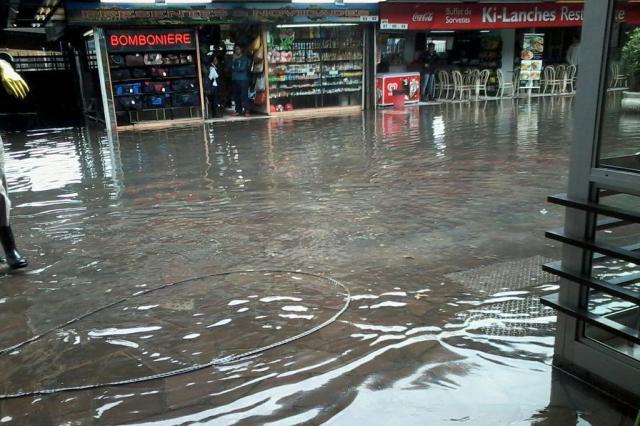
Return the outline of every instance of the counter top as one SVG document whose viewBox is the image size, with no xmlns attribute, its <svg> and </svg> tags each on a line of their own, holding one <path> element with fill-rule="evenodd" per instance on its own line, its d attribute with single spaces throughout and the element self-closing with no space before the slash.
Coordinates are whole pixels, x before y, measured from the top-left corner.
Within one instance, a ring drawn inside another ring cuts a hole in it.
<svg viewBox="0 0 640 426">
<path fill-rule="evenodd" d="M 411 75 L 420 75 L 420 73 L 419 72 L 411 71 L 406 71 L 408 72 L 404 72 L 384 73 L 379 73 L 375 76 L 378 77 L 397 77 Z"/>
</svg>

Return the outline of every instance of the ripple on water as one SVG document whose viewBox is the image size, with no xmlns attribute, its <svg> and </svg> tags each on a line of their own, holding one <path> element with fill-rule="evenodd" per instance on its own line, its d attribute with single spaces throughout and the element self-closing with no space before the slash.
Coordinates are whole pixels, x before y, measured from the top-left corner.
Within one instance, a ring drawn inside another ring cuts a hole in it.
<svg viewBox="0 0 640 426">
<path fill-rule="evenodd" d="M 276 275 L 254 272 L 199 279 L 133 297 L 125 302 L 92 315 L 14 351 L 10 358 L 0 356 L 0 369 L 3 383 L 14 383 L 13 392 L 59 387 L 63 382 L 65 387 L 117 381 L 148 376 L 210 361 L 214 359 L 268 345 L 300 333 L 331 318 L 344 303 L 343 290 L 322 279 L 309 276 L 302 278 L 285 273 Z M 248 299 L 247 295 L 272 292 L 296 294 L 291 297 L 281 296 L 264 300 L 256 298 Z M 251 313 L 239 313 L 235 307 L 238 301 L 251 305 Z M 293 312 L 306 312 L 313 309 L 314 315 L 282 315 L 280 311 Z M 56 363 L 56 373 L 49 372 L 52 352 Z M 291 299 L 297 299 L 298 305 L 288 305 Z M 276 330 L 278 333 L 264 333 L 265 329 Z M 88 353 L 93 354 L 90 362 L 85 361 Z M 163 303 L 151 305 L 146 303 L 159 300 Z M 205 323 L 200 318 L 216 321 Z M 264 314 L 257 320 L 256 314 Z M 46 379 L 39 380 L 41 374 Z"/>
</svg>

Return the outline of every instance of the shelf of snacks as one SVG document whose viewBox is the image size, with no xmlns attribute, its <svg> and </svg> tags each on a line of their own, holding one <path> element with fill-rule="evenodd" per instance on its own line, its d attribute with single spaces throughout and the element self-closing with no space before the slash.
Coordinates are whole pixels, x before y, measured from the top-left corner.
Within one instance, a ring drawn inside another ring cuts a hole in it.
<svg viewBox="0 0 640 426">
<path fill-rule="evenodd" d="M 496 69 L 501 67 L 501 61 L 502 41 L 500 37 L 492 36 L 482 37 L 480 44 L 482 50 L 478 53 L 479 67 Z"/>
<path fill-rule="evenodd" d="M 352 93 L 356 93 L 361 91 L 361 87 L 357 87 L 359 88 L 347 89 L 342 89 L 336 90 L 338 89 L 333 89 L 323 92 L 326 94 L 337 94 Z"/>
<path fill-rule="evenodd" d="M 150 77 L 135 78 L 124 80 L 112 80 L 113 83 L 138 82 L 139 81 L 153 81 L 151 80 L 160 81 L 164 81 L 178 79 L 194 79 L 198 77 L 195 75 L 187 75 L 185 76 L 169 76 L 156 78 Z"/>
<path fill-rule="evenodd" d="M 343 86 L 361 86 L 361 82 L 359 81 L 347 81 L 347 82 L 327 83 L 322 84 L 322 87 Z"/>
<path fill-rule="evenodd" d="M 361 28 L 357 27 L 333 28 L 315 27 L 283 28 L 269 33 L 267 44 L 267 51 L 269 67 L 269 86 L 272 111 L 288 111 L 299 108 L 312 108 L 360 103 L 359 97 L 336 101 L 335 95 L 343 94 L 350 97 L 355 93 L 362 90 L 363 49 Z M 323 95 L 332 95 L 332 99 L 325 99 Z"/>
<path fill-rule="evenodd" d="M 294 75 L 281 75 L 283 76 L 270 77 L 269 81 L 272 82 L 296 81 L 307 81 L 320 80 L 322 77 L 318 75 L 314 75 L 305 77 L 298 77 Z"/>
</svg>

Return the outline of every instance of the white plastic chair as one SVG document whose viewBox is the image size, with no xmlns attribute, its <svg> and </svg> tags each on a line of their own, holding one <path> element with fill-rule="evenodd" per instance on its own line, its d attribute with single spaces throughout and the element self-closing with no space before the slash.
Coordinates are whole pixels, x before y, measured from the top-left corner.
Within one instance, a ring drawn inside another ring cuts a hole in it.
<svg viewBox="0 0 640 426">
<path fill-rule="evenodd" d="M 620 69 L 620 65 L 615 62 L 610 65 L 611 77 L 610 87 L 613 88 L 624 87 L 628 87 L 629 83 L 628 75 L 621 74 Z"/>
<path fill-rule="evenodd" d="M 560 94 L 565 93 L 567 80 L 566 79 L 566 66 L 561 64 L 555 67 L 555 73 L 553 92 Z"/>
<path fill-rule="evenodd" d="M 542 93 L 546 95 L 548 88 L 552 94 L 555 86 L 555 81 L 556 75 L 555 70 L 553 66 L 548 65 L 544 68 L 543 73 L 543 82 L 542 80 L 543 89 Z"/>
<path fill-rule="evenodd" d="M 497 96 L 501 98 L 504 97 L 505 90 L 510 90 L 512 98 L 514 96 L 516 91 L 515 88 L 515 84 L 512 82 L 505 82 L 504 75 L 501 69 L 497 69 L 497 73 L 498 87 Z"/>
<path fill-rule="evenodd" d="M 565 75 L 565 91 L 567 87 L 569 89 L 569 93 L 574 93 L 575 91 L 575 83 L 577 71 L 577 67 L 575 65 L 571 65 L 567 67 Z"/>
<path fill-rule="evenodd" d="M 449 99 L 449 92 L 454 90 L 455 87 L 451 80 L 450 74 L 446 71 L 442 70 L 438 74 L 438 82 L 437 86 L 438 92 L 438 99 Z M 444 92 L 444 98 L 442 97 Z"/>
<path fill-rule="evenodd" d="M 453 71 L 452 75 L 454 82 L 454 93 L 453 100 L 458 96 L 460 100 L 464 100 L 465 93 L 467 93 L 470 100 L 471 94 L 473 89 L 475 89 L 475 85 L 469 84 L 465 80 L 462 74 L 458 71 Z"/>
<path fill-rule="evenodd" d="M 491 73 L 489 69 L 483 69 L 479 74 L 476 85 L 476 90 L 477 90 L 479 94 L 484 93 L 483 97 L 487 97 L 487 87 Z"/>
</svg>

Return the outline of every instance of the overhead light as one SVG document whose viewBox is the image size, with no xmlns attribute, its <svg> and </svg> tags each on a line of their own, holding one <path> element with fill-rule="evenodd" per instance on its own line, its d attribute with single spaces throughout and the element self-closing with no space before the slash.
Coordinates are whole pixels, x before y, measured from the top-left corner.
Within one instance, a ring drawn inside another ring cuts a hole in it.
<svg viewBox="0 0 640 426">
<path fill-rule="evenodd" d="M 156 4 L 160 5 L 169 4 L 206 4 L 211 3 L 211 0 L 100 0 L 101 3 L 122 4 Z"/>
<path fill-rule="evenodd" d="M 489 30 L 480 30 L 480 33 L 488 33 L 491 31 Z"/>
<path fill-rule="evenodd" d="M 330 23 L 312 23 L 310 24 L 284 24 L 276 25 L 277 28 L 289 28 L 312 27 L 331 27 L 350 26 L 354 26 L 358 24 L 353 23 L 345 23 L 337 24 L 339 23 L 334 24 Z"/>
<path fill-rule="evenodd" d="M 91 29 L 87 31 L 82 34 L 84 38 L 85 37 L 88 37 L 93 35 L 93 29 Z"/>
<path fill-rule="evenodd" d="M 329 3 L 342 4 L 351 3 L 349 4 L 358 3 L 381 3 L 387 0 L 291 0 L 292 3 L 299 3 L 316 4 Z"/>
<path fill-rule="evenodd" d="M 123 3 L 134 4 L 155 4 L 155 0 L 100 0 L 101 3 L 109 3 L 116 4 L 120 3 L 125 4 Z"/>
</svg>

